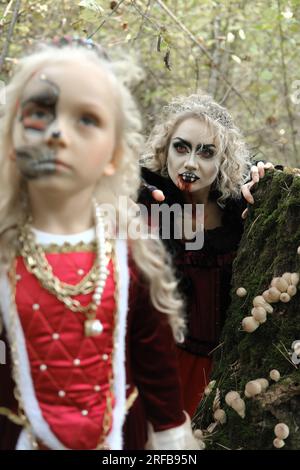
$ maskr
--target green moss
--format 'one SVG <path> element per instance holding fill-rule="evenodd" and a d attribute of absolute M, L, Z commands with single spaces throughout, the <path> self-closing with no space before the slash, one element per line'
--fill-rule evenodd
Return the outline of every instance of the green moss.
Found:
<path fill-rule="evenodd" d="M 251 315 L 252 299 L 268 288 L 273 277 L 288 272 L 300 272 L 300 257 L 297 253 L 297 249 L 300 244 L 300 178 L 290 173 L 275 171 L 268 173 L 259 184 L 255 194 L 255 205 L 250 208 L 239 250 L 234 265 L 231 296 L 232 300 L 228 313 L 221 340 L 225 344 L 216 351 L 212 379 L 216 380 L 221 393 L 221 406 L 227 413 L 227 424 L 217 427 L 207 439 L 207 448 L 216 449 L 228 448 L 233 449 L 273 449 L 274 427 L 280 421 L 286 422 L 290 427 L 290 435 L 286 442 L 284 449 L 300 449 L 300 434 L 297 430 L 300 425 L 300 369 L 295 368 L 291 361 L 291 346 L 294 340 L 300 339 L 300 291 L 287 303 L 280 302 L 273 304 L 274 310 L 268 317 L 267 321 L 251 334 L 242 331 L 241 322 L 244 317 Z M 262 400 L 246 399 L 246 417 L 242 420 L 236 412 L 226 405 L 224 398 L 228 391 L 237 390 L 243 395 L 245 384 L 250 380 L 262 377 L 269 379 L 269 371 L 275 368 L 279 370 L 282 378 L 277 384 L 273 383 L 268 390 L 272 393 L 278 393 L 278 387 L 287 386 L 280 398 L 271 405 L 264 405 Z M 196 426 L 205 429 L 213 420 L 213 402 L 214 392 L 200 404 L 194 422 Z M 235 293 L 236 289 L 242 286 L 247 289 L 247 297 L 239 298 Z M 289 387 L 293 387 L 292 394 Z"/>

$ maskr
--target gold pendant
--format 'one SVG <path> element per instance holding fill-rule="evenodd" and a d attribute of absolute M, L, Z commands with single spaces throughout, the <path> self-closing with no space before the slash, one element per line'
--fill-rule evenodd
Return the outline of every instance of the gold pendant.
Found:
<path fill-rule="evenodd" d="M 84 321 L 84 328 L 85 336 L 97 336 L 101 334 L 103 330 L 103 326 L 99 319 L 89 319 Z"/>

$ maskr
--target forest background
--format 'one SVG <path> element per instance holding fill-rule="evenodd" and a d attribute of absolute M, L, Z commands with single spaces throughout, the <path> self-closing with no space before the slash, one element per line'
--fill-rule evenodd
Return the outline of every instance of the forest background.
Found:
<path fill-rule="evenodd" d="M 290 166 L 300 166 L 300 63 L 299 59 L 300 35 L 300 0 L 225 1 L 213 0 L 128 0 L 111 1 L 103 0 L 13 0 L 7 1 L 0 0 L 0 100 L 4 100 L 3 88 L 18 57 L 35 42 L 59 35 L 76 35 L 100 42 L 112 53 L 121 48 L 124 54 L 133 55 L 146 72 L 143 80 L 135 86 L 133 90 L 142 110 L 146 135 L 150 130 L 161 107 L 175 95 L 192 93 L 199 89 L 207 91 L 221 104 L 228 107 L 245 136 L 254 157 Z"/>

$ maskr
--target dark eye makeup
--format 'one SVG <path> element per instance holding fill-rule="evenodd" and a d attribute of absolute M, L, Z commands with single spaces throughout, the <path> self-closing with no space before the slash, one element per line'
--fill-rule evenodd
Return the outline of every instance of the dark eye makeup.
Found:
<path fill-rule="evenodd" d="M 44 131 L 46 128 L 55 118 L 52 107 L 51 108 L 42 106 L 37 104 L 28 102 L 23 108 L 21 115 L 21 121 L 25 129 L 28 130 Z"/>

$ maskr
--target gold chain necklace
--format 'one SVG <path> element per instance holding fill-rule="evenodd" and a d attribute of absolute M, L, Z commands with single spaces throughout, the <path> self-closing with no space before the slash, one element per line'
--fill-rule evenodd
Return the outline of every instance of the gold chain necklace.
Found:
<path fill-rule="evenodd" d="M 55 276 L 54 277 L 52 267 L 48 262 L 43 249 L 40 244 L 36 243 L 35 238 L 30 226 L 30 219 L 23 226 L 19 227 L 19 232 L 20 252 L 24 259 L 27 269 L 37 277 L 41 271 L 43 274 L 44 278 L 49 280 L 56 288 L 58 292 L 60 292 L 64 295 L 74 296 L 82 294 L 87 294 L 93 291 L 95 287 L 94 282 L 96 278 L 96 273 L 97 267 L 96 258 L 93 266 L 89 272 L 84 276 L 80 282 L 75 285 L 68 284 L 61 281 Z"/>
<path fill-rule="evenodd" d="M 63 283 L 54 275 L 51 265 L 48 262 L 42 247 L 36 243 L 28 221 L 20 230 L 19 242 L 20 244 L 20 251 L 27 269 L 30 272 L 37 278 L 42 287 L 55 296 L 59 300 L 69 309 L 74 312 L 80 312 L 85 314 L 87 318 L 84 324 L 85 336 L 96 336 L 102 333 L 103 327 L 99 319 L 96 319 L 97 309 L 100 304 L 108 273 L 107 265 L 108 259 L 106 255 L 106 245 L 103 216 L 97 203 L 94 201 L 96 239 L 97 252 L 95 262 L 96 270 L 94 280 L 90 272 L 80 283 L 75 286 Z M 91 302 L 84 307 L 77 299 L 73 299 L 72 297 L 86 292 L 87 280 L 92 283 L 88 287 L 88 292 L 94 291 Z"/>

